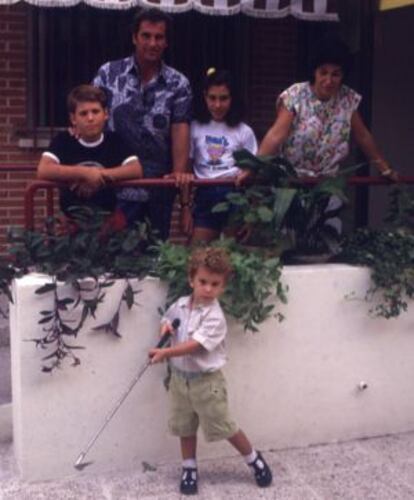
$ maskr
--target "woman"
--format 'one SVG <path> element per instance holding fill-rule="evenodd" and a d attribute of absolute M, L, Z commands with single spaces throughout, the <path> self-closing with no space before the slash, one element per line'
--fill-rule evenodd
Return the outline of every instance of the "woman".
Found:
<path fill-rule="evenodd" d="M 339 168 L 340 162 L 348 155 L 350 132 L 364 153 L 381 174 L 394 181 L 398 181 L 398 174 L 389 165 L 379 151 L 371 134 L 364 124 L 360 114 L 357 109 L 362 97 L 343 83 L 350 66 L 350 53 L 345 44 L 339 40 L 325 39 L 318 49 L 311 65 L 310 81 L 294 84 L 282 93 L 277 101 L 277 114 L 276 121 L 265 136 L 259 149 L 260 155 L 279 154 L 291 162 L 299 176 L 313 177 L 335 175 Z"/>

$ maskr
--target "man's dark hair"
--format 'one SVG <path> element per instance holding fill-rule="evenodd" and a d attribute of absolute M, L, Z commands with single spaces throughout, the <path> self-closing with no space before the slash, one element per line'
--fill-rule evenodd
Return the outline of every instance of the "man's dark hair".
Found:
<path fill-rule="evenodd" d="M 107 98 L 105 92 L 101 89 L 92 85 L 86 84 L 82 84 L 72 89 L 67 98 L 67 109 L 69 113 L 76 113 L 77 104 L 87 102 L 97 102 L 101 105 L 103 109 L 107 109 Z"/>
<path fill-rule="evenodd" d="M 310 83 L 314 84 L 314 75 L 317 68 L 325 64 L 333 64 L 339 66 L 344 74 L 344 78 L 348 75 L 352 65 L 352 56 L 348 47 L 341 39 L 336 36 L 329 35 L 321 39 L 314 49 L 311 58 L 309 68 L 309 79 Z"/>
<path fill-rule="evenodd" d="M 133 19 L 132 26 L 132 35 L 135 35 L 139 30 L 142 22 L 146 21 L 152 23 L 165 23 L 166 28 L 166 32 L 167 42 L 169 42 L 172 32 L 172 17 L 167 13 L 156 8 L 152 8 L 148 9 L 141 9 L 136 12 Z"/>
<path fill-rule="evenodd" d="M 194 114 L 197 121 L 205 124 L 211 122 L 211 115 L 207 107 L 205 100 L 205 95 L 211 86 L 219 86 L 224 85 L 228 88 L 231 98 L 231 104 L 228 112 L 223 121 L 229 126 L 232 127 L 236 126 L 242 122 L 244 113 L 244 106 L 238 89 L 229 71 L 225 70 L 218 70 L 211 68 L 208 71 L 202 85 L 201 91 L 198 92 L 196 97 Z"/>

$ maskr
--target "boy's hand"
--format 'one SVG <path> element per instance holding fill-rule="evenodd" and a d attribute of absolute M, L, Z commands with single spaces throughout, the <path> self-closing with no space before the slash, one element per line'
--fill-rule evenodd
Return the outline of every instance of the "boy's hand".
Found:
<path fill-rule="evenodd" d="M 151 364 L 162 362 L 166 359 L 168 358 L 168 353 L 166 349 L 165 349 L 154 348 L 149 351 L 149 356 L 151 359 Z"/>
<path fill-rule="evenodd" d="M 71 189 L 75 191 L 78 195 L 85 198 L 89 198 L 105 185 L 105 178 L 102 171 L 103 169 L 96 167 L 85 167 L 82 173 L 82 180 L 72 184 Z"/>
<path fill-rule="evenodd" d="M 86 167 L 84 174 L 84 182 L 88 187 L 90 189 L 96 191 L 105 185 L 105 178 L 103 174 L 102 169 L 98 167 Z"/>
<path fill-rule="evenodd" d="M 176 333 L 176 329 L 178 328 L 178 325 L 175 325 L 171 323 L 168 321 L 161 323 L 160 334 L 161 338 L 164 334 L 169 333 L 172 335 Z M 177 321 L 180 322 L 177 319 L 173 321 Z"/>

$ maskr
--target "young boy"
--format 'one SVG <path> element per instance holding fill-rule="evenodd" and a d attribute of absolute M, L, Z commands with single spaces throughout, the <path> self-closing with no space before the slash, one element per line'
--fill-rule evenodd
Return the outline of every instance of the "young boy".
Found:
<path fill-rule="evenodd" d="M 162 322 L 161 334 L 168 332 L 173 333 L 172 322 L 176 318 L 180 320 L 180 325 L 172 337 L 171 347 L 150 350 L 149 354 L 153 364 L 171 358 L 171 367 L 172 375 L 170 383 L 171 410 L 169 424 L 171 433 L 180 437 L 183 466 L 180 490 L 184 494 L 197 494 L 196 432 L 200 423 L 207 441 L 226 439 L 239 451 L 253 471 L 256 482 L 260 487 L 269 486 L 272 480 L 272 473 L 260 453 L 254 450 L 245 434 L 237 426 L 229 415 L 227 398 L 226 383 L 221 369 L 225 363 L 225 353 L 224 342 L 227 331 L 226 321 L 218 300 L 225 288 L 231 269 L 229 258 L 224 249 L 214 248 L 203 248 L 193 252 L 189 262 L 188 275 L 192 292 L 191 296 L 181 297 L 168 310 Z"/>
<path fill-rule="evenodd" d="M 104 131 L 108 116 L 106 94 L 100 89 L 90 85 L 80 85 L 72 90 L 68 96 L 67 103 L 70 121 L 74 131 L 73 135 L 66 131 L 60 133 L 52 140 L 49 149 L 43 153 L 39 163 L 37 172 L 38 178 L 48 180 L 61 182 L 67 185 L 60 190 L 60 202 L 61 210 L 68 215 L 68 208 L 75 206 L 86 205 L 103 211 L 114 213 L 116 205 L 116 194 L 114 189 L 110 186 L 113 181 L 141 178 L 143 174 L 140 162 L 123 140 L 114 132 Z"/>

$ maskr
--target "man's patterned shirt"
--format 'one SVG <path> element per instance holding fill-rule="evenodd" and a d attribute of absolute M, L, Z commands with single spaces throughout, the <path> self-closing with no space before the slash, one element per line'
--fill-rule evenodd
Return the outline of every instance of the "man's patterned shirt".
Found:
<path fill-rule="evenodd" d="M 144 177 L 158 177 L 171 171 L 171 124 L 189 122 L 191 118 L 191 107 L 192 99 L 191 88 L 187 78 L 176 70 L 162 63 L 159 75 L 144 86 L 141 85 L 139 69 L 135 62 L 134 55 L 123 59 L 105 63 L 99 70 L 93 82 L 95 86 L 101 87 L 107 94 L 110 114 L 108 124 L 110 129 L 117 131 L 127 142 L 138 156 L 144 168 Z"/>

